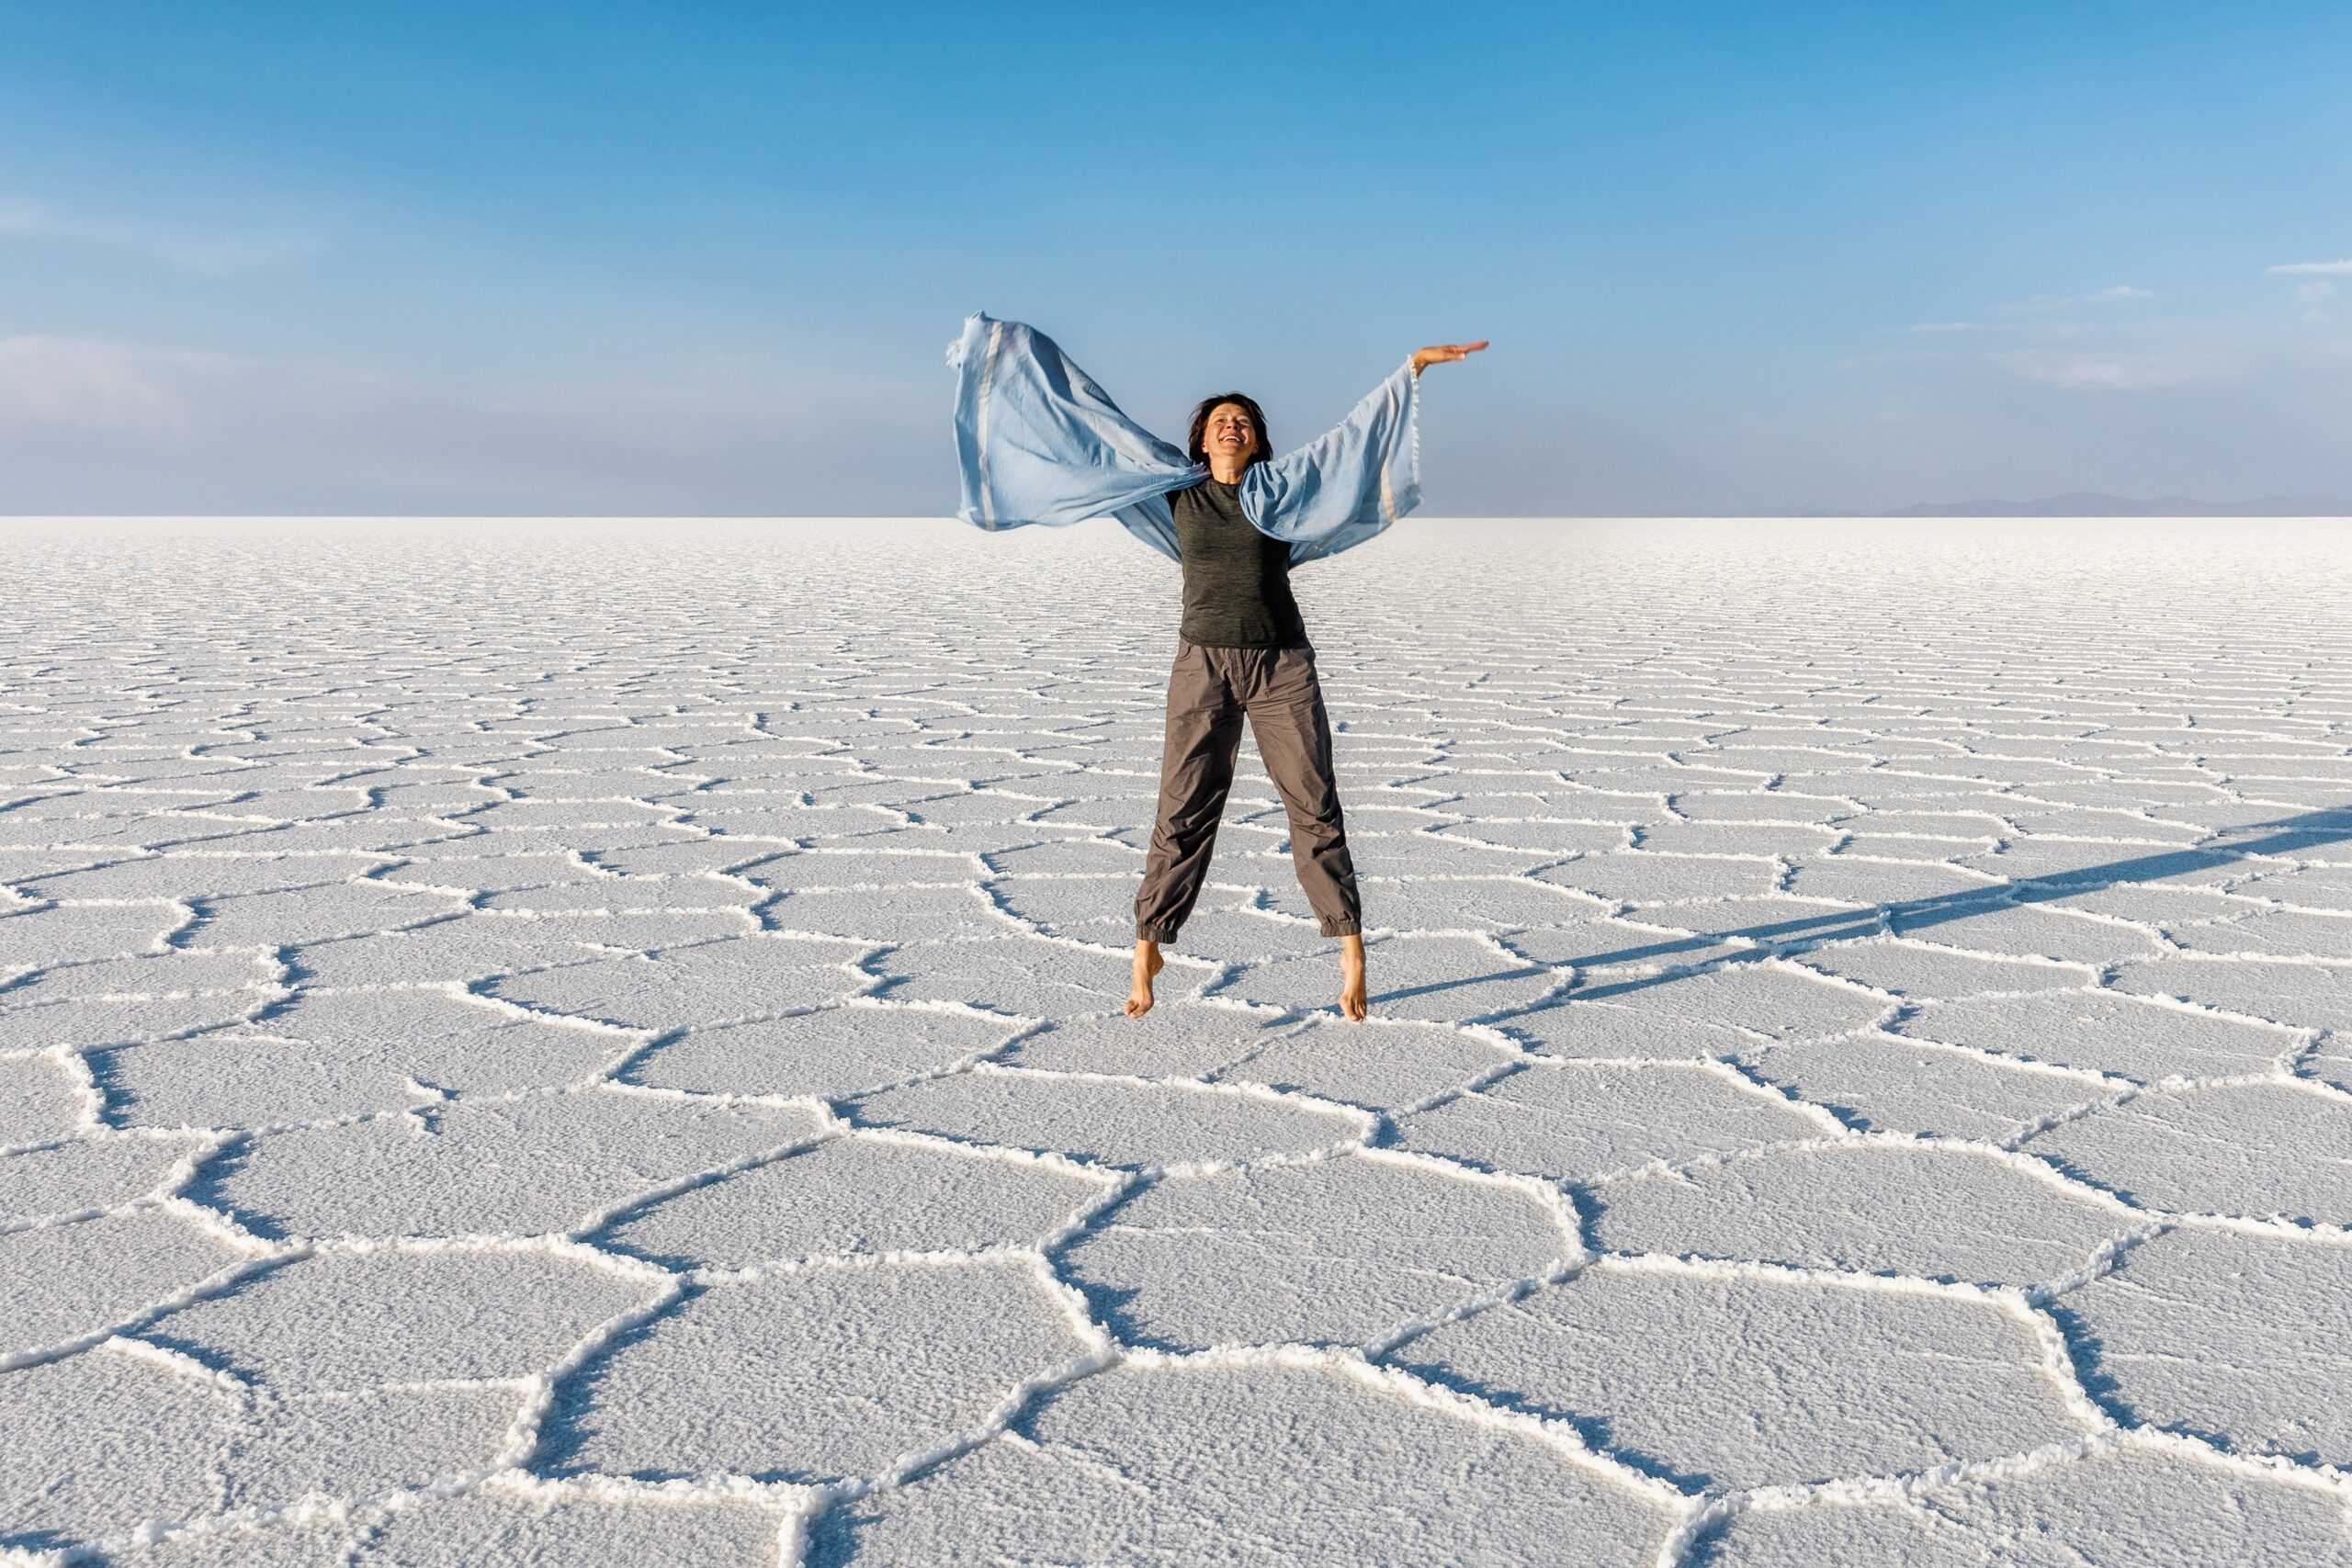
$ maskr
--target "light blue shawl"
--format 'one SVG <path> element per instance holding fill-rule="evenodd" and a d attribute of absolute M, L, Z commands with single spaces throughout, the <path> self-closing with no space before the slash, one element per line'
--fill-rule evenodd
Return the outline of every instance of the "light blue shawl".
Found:
<path fill-rule="evenodd" d="M 947 353 L 947 365 L 959 372 L 954 423 L 962 488 L 960 519 L 994 531 L 1033 524 L 1063 525 L 1106 514 L 1171 559 L 1181 559 L 1168 495 L 1206 478 L 1209 469 L 1137 425 L 1052 340 L 1026 324 L 974 312 Z M 1294 453 L 1248 466 L 1238 489 L 1241 510 L 1261 533 L 1288 542 L 1292 565 L 1351 547 L 1379 534 L 1419 503 L 1418 378 L 1408 360 L 1364 398 L 1340 425 Z"/>

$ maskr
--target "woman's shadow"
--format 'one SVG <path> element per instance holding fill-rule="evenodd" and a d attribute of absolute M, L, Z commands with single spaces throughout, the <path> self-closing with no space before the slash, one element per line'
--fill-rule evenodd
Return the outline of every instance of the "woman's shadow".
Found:
<path fill-rule="evenodd" d="M 1840 941 L 1886 934 L 1905 935 L 2007 908 L 2058 900 L 2120 885 L 2151 883 L 2225 867 L 2256 857 L 2282 855 L 2352 839 L 2352 805 L 2222 830 L 2206 843 L 1941 895 L 1646 942 L 1577 959 L 1578 971 L 1643 964 L 1666 964 L 1662 973 L 1589 985 L 1582 983 L 1509 1017 L 1520 1018 L 1573 1001 L 1601 1000 L 1764 959 L 1781 958 Z M 1547 966 L 1532 965 L 1397 988 L 1374 997 L 1374 1003 L 1436 994 L 1462 987 L 1549 973 Z M 1756 946 L 1684 964 L 1674 964 L 1676 955 L 1707 952 L 1735 939 Z"/>

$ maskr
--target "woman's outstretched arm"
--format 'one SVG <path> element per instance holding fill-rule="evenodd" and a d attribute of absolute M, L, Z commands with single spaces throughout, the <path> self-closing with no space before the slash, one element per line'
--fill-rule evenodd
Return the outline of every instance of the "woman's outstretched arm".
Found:
<path fill-rule="evenodd" d="M 1301 448 L 1268 462 L 1253 464 L 1243 474 L 1241 500 L 1244 513 L 1260 531 L 1288 543 L 1293 565 L 1351 547 L 1376 535 L 1419 505 L 1418 414 L 1419 372 L 1428 365 L 1458 360 L 1487 345 L 1481 341 L 1429 345 L 1415 352 L 1367 395 L 1340 424 Z"/>
<path fill-rule="evenodd" d="M 1488 340 L 1478 340 L 1474 342 L 1429 345 L 1416 351 L 1409 362 L 1416 377 L 1429 365 L 1462 360 L 1469 354 L 1483 350 L 1488 346 Z"/>

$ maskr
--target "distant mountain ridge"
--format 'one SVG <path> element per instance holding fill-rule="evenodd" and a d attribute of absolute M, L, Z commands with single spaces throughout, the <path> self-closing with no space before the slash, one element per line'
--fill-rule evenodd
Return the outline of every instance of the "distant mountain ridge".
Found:
<path fill-rule="evenodd" d="M 2352 502 L 2339 498 L 2267 497 L 2246 502 L 2216 502 L 2178 496 L 2163 496 L 2145 501 L 2097 492 L 2070 492 L 2025 502 L 1983 499 L 1958 502 L 1917 503 L 1883 514 L 1894 517 L 2112 517 L 2352 516 Z"/>

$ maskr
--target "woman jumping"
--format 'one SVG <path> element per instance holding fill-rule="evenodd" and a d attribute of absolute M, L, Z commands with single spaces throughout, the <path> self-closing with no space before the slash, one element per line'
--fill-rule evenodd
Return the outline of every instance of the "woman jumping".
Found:
<path fill-rule="evenodd" d="M 1046 336 L 1022 324 L 973 315 L 948 357 L 960 373 L 956 424 L 967 521 L 989 529 L 1110 515 L 1182 566 L 1182 613 L 1168 692 L 1159 803 L 1143 878 L 1135 899 L 1136 938 L 1127 1017 L 1150 1010 L 1162 943 L 1173 942 L 1201 892 L 1234 770 L 1244 717 L 1285 808 L 1295 870 L 1322 934 L 1341 939 L 1340 1013 L 1358 1021 L 1368 1012 L 1360 897 L 1337 793 L 1329 724 L 1303 620 L 1287 580 L 1293 565 L 1363 543 L 1418 504 L 1418 376 L 1429 365 L 1464 359 L 1486 340 L 1419 348 L 1335 429 L 1298 452 L 1272 459 L 1262 410 L 1242 392 L 1219 393 L 1197 405 L 1183 455 L 1137 427 Z"/>

